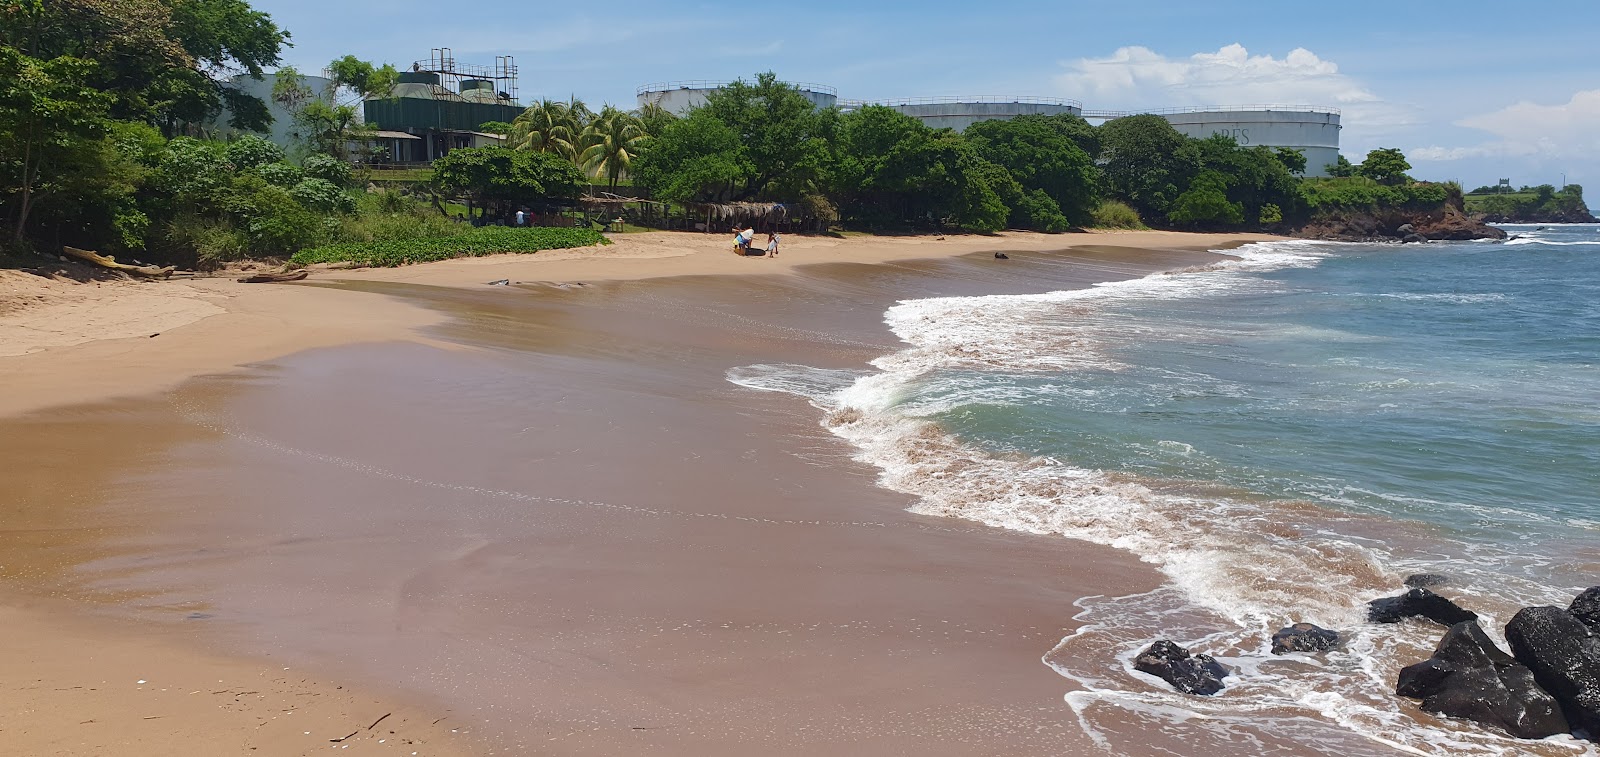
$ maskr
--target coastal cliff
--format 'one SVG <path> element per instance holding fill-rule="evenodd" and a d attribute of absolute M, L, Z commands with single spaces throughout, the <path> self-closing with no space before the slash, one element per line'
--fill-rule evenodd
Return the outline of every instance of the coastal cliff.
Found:
<path fill-rule="evenodd" d="M 1417 207 L 1413 205 L 1386 208 L 1338 209 L 1319 214 L 1289 234 L 1299 238 L 1354 242 L 1382 242 L 1386 241 L 1417 242 L 1441 240 L 1505 239 L 1508 235 L 1505 231 L 1489 225 L 1484 218 L 1467 212 L 1458 193 L 1431 207 Z"/>

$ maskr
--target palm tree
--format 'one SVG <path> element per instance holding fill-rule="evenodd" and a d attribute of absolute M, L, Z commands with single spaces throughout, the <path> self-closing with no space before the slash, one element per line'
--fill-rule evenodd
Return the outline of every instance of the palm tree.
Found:
<path fill-rule="evenodd" d="M 526 151 L 554 153 L 570 160 L 577 159 L 580 131 L 573 128 L 570 112 L 567 104 L 549 100 L 544 100 L 520 113 L 512 123 L 511 141 L 513 148 Z"/>
<path fill-rule="evenodd" d="M 632 160 L 650 139 L 643 129 L 640 120 L 633 114 L 608 105 L 603 110 L 589 125 L 585 132 L 585 142 L 587 146 L 580 156 L 579 165 L 593 174 L 606 176 L 611 187 L 615 187 L 620 176 L 626 172 Z"/>

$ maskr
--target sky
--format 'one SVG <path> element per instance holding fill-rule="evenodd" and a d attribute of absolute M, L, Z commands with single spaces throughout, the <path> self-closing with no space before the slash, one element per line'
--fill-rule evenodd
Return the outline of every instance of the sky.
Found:
<path fill-rule="evenodd" d="M 1109 2 L 810 1 L 803 3 L 648 2 L 538 3 L 485 0 L 459 5 L 413 0 L 252 0 L 293 36 L 283 61 L 309 73 L 345 54 L 405 68 L 437 47 L 452 47 L 457 62 L 492 64 L 496 55 L 516 56 L 522 101 L 576 96 L 594 107 L 607 102 L 632 108 L 639 85 L 670 80 L 730 80 L 770 70 L 786 81 L 828 83 L 849 99 L 987 95 L 1071 98 L 1100 110 L 1264 103 L 1322 105 L 1342 110 L 1341 150 L 1354 163 L 1376 147 L 1398 147 L 1408 153 L 1417 178 L 1460 181 L 1469 188 L 1508 178 L 1516 185 L 1588 183 L 1600 197 L 1600 0 L 1550 0 L 1536 4 L 1471 0 L 1347 0 L 1335 3 L 1164 0 Z"/>

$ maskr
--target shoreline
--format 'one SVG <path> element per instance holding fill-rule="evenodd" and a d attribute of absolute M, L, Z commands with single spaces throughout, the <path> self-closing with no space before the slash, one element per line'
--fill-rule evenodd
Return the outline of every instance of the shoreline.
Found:
<path fill-rule="evenodd" d="M 195 286 L 219 298 L 226 312 L 206 316 L 195 323 L 163 332 L 161 338 L 113 338 L 0 360 L 0 376 L 26 379 L 0 406 L 0 417 L 24 414 L 41 422 L 49 422 L 38 410 L 126 396 L 149 396 L 199 375 L 224 372 L 242 365 L 339 344 L 412 342 L 434 348 L 472 351 L 472 346 L 425 336 L 423 331 L 452 321 L 446 310 L 400 299 L 328 286 L 264 286 L 205 281 Z M 1131 241 L 1171 249 L 1209 249 L 1252 240 L 1235 235 L 1186 235 L 1160 232 L 1082 236 L 1008 235 L 998 239 L 985 237 L 932 250 L 918 250 L 919 241 L 895 238 L 874 246 L 865 254 L 843 254 L 866 246 L 849 240 L 815 240 L 819 245 L 787 244 L 779 259 L 738 258 L 721 250 L 720 236 L 702 247 L 644 258 L 659 241 L 642 239 L 617 251 L 598 247 L 600 254 L 556 259 L 522 256 L 449 261 L 402 269 L 327 272 L 328 281 L 419 284 L 482 291 L 486 271 L 520 281 L 525 277 L 546 282 L 609 281 L 730 275 L 762 271 L 790 273 L 807 264 L 935 261 L 999 249 L 1011 251 L 1135 246 Z M 41 644 L 69 604 L 38 605 L 0 594 L 0 612 L 15 613 L 33 641 Z M 121 621 L 76 618 L 85 639 L 99 637 L 113 647 L 130 626 Z M 251 664 L 178 643 L 167 652 L 204 670 L 213 665 Z M 41 678 L 60 676 L 34 664 L 13 673 Z M 327 323 L 341 319 L 344 325 L 331 330 Z M 967 526 L 961 530 L 982 533 L 982 526 Z M 83 380 L 62 382 L 62 373 Z M 6 364 L 29 363 L 20 371 Z M 326 683 L 312 688 L 326 693 Z M 1064 248 L 1067 240 L 1082 242 Z"/>

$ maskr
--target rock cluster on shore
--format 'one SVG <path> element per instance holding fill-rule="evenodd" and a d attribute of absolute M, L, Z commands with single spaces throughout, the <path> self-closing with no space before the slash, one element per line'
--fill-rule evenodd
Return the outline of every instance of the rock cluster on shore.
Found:
<path fill-rule="evenodd" d="M 1438 574 L 1419 574 L 1406 577 L 1407 593 L 1373 600 L 1367 605 L 1370 623 L 1397 623 L 1412 618 L 1425 619 L 1448 627 L 1431 657 L 1408 666 L 1399 673 L 1395 692 L 1400 696 L 1419 700 L 1423 711 L 1478 722 L 1522 739 L 1539 739 L 1566 733 L 1600 742 L 1600 585 L 1581 592 L 1568 608 L 1532 607 L 1520 610 L 1504 628 L 1511 652 L 1503 651 L 1481 627 L 1479 615 L 1424 587 L 1447 585 L 1449 578 Z M 1183 694 L 1212 695 L 1224 690 L 1223 680 L 1232 672 L 1208 655 L 1195 653 L 1163 638 L 1136 656 L 1133 669 L 1158 677 Z M 1340 633 L 1308 623 L 1294 623 L 1272 636 L 1272 654 L 1317 653 L 1338 648 Z"/>
<path fill-rule="evenodd" d="M 1441 209 L 1423 212 L 1402 212 L 1398 211 L 1349 213 L 1321 217 L 1310 222 L 1292 233 L 1296 237 L 1334 241 L 1359 242 L 1421 242 L 1445 240 L 1507 239 L 1507 232 L 1490 225 L 1455 205 L 1447 204 Z"/>

